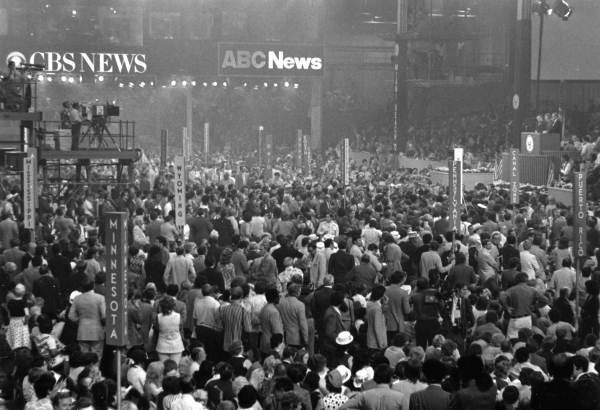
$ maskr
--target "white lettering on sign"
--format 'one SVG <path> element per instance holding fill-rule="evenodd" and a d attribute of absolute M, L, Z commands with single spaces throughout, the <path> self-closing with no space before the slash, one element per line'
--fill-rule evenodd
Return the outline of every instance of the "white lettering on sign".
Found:
<path fill-rule="evenodd" d="M 35 51 L 28 58 L 22 53 L 15 51 L 8 54 L 6 61 L 15 61 L 17 66 L 23 63 L 38 64 L 45 65 L 48 72 L 64 72 L 68 73 L 79 72 L 110 73 L 140 74 L 146 72 L 148 67 L 146 54 L 136 53 L 102 53 L 70 52 L 60 53 L 53 51 Z"/>
<path fill-rule="evenodd" d="M 222 69 L 231 68 L 238 69 L 249 68 L 262 69 L 266 65 L 269 70 L 293 70 L 310 71 L 308 70 L 318 71 L 323 68 L 323 61 L 321 57 L 290 56 L 286 56 L 284 51 L 268 51 L 266 54 L 262 51 L 257 51 L 251 52 L 248 50 L 224 50 L 221 66 Z"/>
<path fill-rule="evenodd" d="M 174 182 L 175 188 L 175 224 L 182 235 L 185 223 L 185 161 L 183 156 L 179 156 L 174 158 L 175 172 L 175 178 Z"/>

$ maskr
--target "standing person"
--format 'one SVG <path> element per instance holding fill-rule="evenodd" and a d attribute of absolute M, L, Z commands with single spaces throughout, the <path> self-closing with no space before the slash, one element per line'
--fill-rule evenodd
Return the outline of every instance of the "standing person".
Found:
<path fill-rule="evenodd" d="M 584 337 L 590 334 L 594 334 L 597 338 L 600 334 L 600 325 L 598 319 L 598 314 L 600 309 L 599 302 L 599 288 L 598 283 L 594 280 L 589 280 L 585 283 L 585 287 L 587 295 L 586 299 L 581 308 L 581 321 L 579 334 Z"/>
<path fill-rule="evenodd" d="M 310 257 L 310 266 L 309 264 L 310 279 L 311 283 L 316 287 L 321 286 L 324 278 L 327 273 L 327 267 L 326 256 L 324 250 L 324 242 L 313 243 L 308 244 L 308 249 Z"/>
<path fill-rule="evenodd" d="M 434 359 L 429 359 L 424 362 L 422 369 L 423 374 L 429 386 L 424 390 L 412 393 L 409 400 L 409 408 L 406 410 L 448 410 L 450 402 L 450 394 L 442 389 L 441 384 L 446 374 L 445 365 L 441 362 Z"/>
<path fill-rule="evenodd" d="M 286 345 L 299 348 L 307 345 L 309 340 L 308 337 L 308 326 L 304 303 L 298 299 L 301 289 L 300 285 L 291 282 L 287 289 L 287 295 L 279 302 L 278 309 L 280 313 L 283 324 Z"/>
<path fill-rule="evenodd" d="M 379 351 L 387 348 L 387 337 L 384 314 L 383 316 L 382 300 L 385 294 L 386 288 L 383 286 L 376 286 L 371 292 L 370 300 L 367 304 L 365 319 L 367 326 L 367 347 L 370 349 Z"/>
<path fill-rule="evenodd" d="M 248 247 L 249 243 L 247 240 L 240 240 L 237 245 L 235 251 L 233 251 L 231 261 L 234 267 L 236 277 L 237 276 L 243 276 L 248 274 L 249 270 L 249 264 L 245 252 Z"/>
<path fill-rule="evenodd" d="M 425 348 L 432 343 L 433 337 L 440 331 L 440 311 L 443 305 L 443 302 L 437 290 L 430 288 L 428 279 L 422 277 L 417 280 L 416 293 L 411 296 L 411 300 L 416 319 L 415 330 L 416 341 L 418 345 Z"/>
<path fill-rule="evenodd" d="M 58 281 L 49 273 L 48 267 L 42 266 L 39 270 L 41 277 L 33 282 L 33 294 L 44 299 L 44 304 L 42 308 L 42 313 L 46 314 L 52 319 L 56 318 L 62 305 L 61 300 L 62 300 Z"/>
<path fill-rule="evenodd" d="M 69 114 L 69 118 L 71 126 L 71 135 L 72 137 L 71 150 L 75 151 L 79 149 L 79 143 L 81 131 L 82 117 L 79 103 L 74 102 L 71 107 Z"/>
<path fill-rule="evenodd" d="M 281 316 L 277 308 L 280 298 L 279 292 L 274 288 L 266 288 L 265 296 L 268 304 L 264 306 L 259 315 L 260 322 L 262 333 L 261 332 L 260 351 L 266 356 L 271 350 L 271 339 L 273 335 L 278 334 L 283 335 L 284 331 Z"/>
<path fill-rule="evenodd" d="M 191 216 L 188 220 L 188 224 L 190 229 L 189 240 L 196 243 L 197 247 L 200 247 L 204 240 L 208 240 L 209 234 L 213 228 L 212 224 L 205 216 L 205 209 L 199 208 L 195 216 Z"/>
<path fill-rule="evenodd" d="M 183 247 L 178 247 L 176 250 L 176 255 L 170 258 L 166 266 L 164 273 L 164 281 L 167 285 L 172 284 L 179 286 L 181 286 L 183 282 L 188 281 L 192 283 L 195 281 L 196 273 L 193 265 L 193 261 L 185 256 Z"/>
<path fill-rule="evenodd" d="M 516 284 L 500 295 L 500 300 L 510 316 L 507 332 L 508 339 L 516 339 L 518 336 L 518 330 L 522 328 L 532 329 L 531 307 L 539 302 L 547 305 L 548 301 L 536 288 L 527 285 L 528 276 L 525 272 L 520 272 L 515 279 Z"/>
<path fill-rule="evenodd" d="M 29 329 L 27 325 L 29 317 L 29 307 L 27 302 L 24 298 L 26 290 L 23 284 L 17 284 L 14 288 L 14 297 L 7 302 L 7 308 L 10 318 L 6 336 L 9 347 L 14 350 L 23 347 L 29 348 L 31 344 Z"/>
<path fill-rule="evenodd" d="M 209 284 L 202 285 L 202 296 L 197 298 L 194 303 L 193 316 L 197 338 L 204 346 L 208 357 L 212 358 L 216 357 L 220 350 L 219 341 L 219 333 L 218 312 L 220 305 L 217 299 L 216 288 Z"/>
<path fill-rule="evenodd" d="M 180 313 L 175 312 L 175 301 L 173 298 L 165 297 L 159 303 L 160 312 L 157 317 L 154 331 L 157 335 L 156 351 L 160 360 L 164 362 L 169 359 L 173 360 L 179 365 L 184 347 L 180 331 L 182 325 Z"/>
<path fill-rule="evenodd" d="M 342 283 L 346 276 L 354 267 L 354 257 L 347 252 L 347 241 L 344 239 L 338 241 L 338 246 L 339 250 L 331 255 L 329 259 L 328 266 L 328 273 L 333 275 L 335 282 Z"/>
<path fill-rule="evenodd" d="M 4 210 L 1 218 L 0 225 L 0 249 L 9 249 L 14 241 L 19 242 L 19 231 L 17 222 L 14 220 L 14 216 L 12 212 L 8 212 Z"/>
<path fill-rule="evenodd" d="M 220 213 L 220 217 L 214 220 L 213 224 L 214 228 L 218 233 L 218 245 L 222 247 L 229 247 L 232 245 L 234 233 L 234 228 L 231 222 L 228 217 L 228 213 L 226 209 L 222 209 Z"/>
<path fill-rule="evenodd" d="M 166 289 L 166 284 L 164 279 L 164 275 L 166 267 L 162 260 L 161 247 L 157 245 L 152 245 L 149 250 L 148 257 L 144 263 L 143 270 L 147 283 L 151 282 L 155 284 L 159 293 L 164 293 Z"/>
<path fill-rule="evenodd" d="M 86 281 L 82 286 L 83 293 L 77 296 L 74 300 L 68 315 L 69 319 L 78 323 L 77 340 L 83 352 L 93 352 L 97 354 L 100 361 L 103 354 L 104 340 L 105 336 L 103 323 L 104 323 L 106 316 L 105 298 L 97 294 L 93 291 L 94 285 L 94 281 Z"/>
<path fill-rule="evenodd" d="M 222 348 L 223 352 L 228 352 L 231 345 L 234 341 L 241 341 L 244 332 L 249 332 L 252 330 L 251 317 L 251 313 L 242 307 L 243 290 L 241 287 L 237 286 L 231 289 L 231 304 L 221 306 L 218 311 L 218 318 L 220 326 L 223 330 L 223 341 Z"/>
<path fill-rule="evenodd" d="M 390 388 L 392 380 L 393 372 L 388 364 L 379 364 L 374 371 L 374 381 L 376 385 L 374 388 L 361 392 L 357 394 L 340 407 L 340 410 L 363 410 L 361 409 L 377 410 L 402 409 L 402 404 L 404 396 L 403 394 Z"/>
<path fill-rule="evenodd" d="M 390 284 L 387 288 L 385 294 L 387 300 L 384 311 L 388 340 L 393 340 L 394 336 L 399 333 L 405 333 L 406 329 L 405 319 L 410 312 L 409 293 L 404 289 L 402 287 L 406 278 L 406 273 L 399 271 L 395 271 L 390 278 Z"/>

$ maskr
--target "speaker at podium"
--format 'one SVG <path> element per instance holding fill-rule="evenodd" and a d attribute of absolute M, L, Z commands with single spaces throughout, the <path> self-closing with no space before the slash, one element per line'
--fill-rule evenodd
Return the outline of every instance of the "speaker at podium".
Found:
<path fill-rule="evenodd" d="M 559 151 L 561 141 L 560 134 L 554 133 L 521 132 L 521 154 L 530 155 L 540 155 L 547 151 Z"/>

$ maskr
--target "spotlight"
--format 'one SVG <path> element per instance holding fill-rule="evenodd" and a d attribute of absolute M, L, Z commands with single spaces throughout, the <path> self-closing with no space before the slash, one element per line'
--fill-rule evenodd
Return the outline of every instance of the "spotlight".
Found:
<path fill-rule="evenodd" d="M 77 14 L 77 10 L 73 9 L 71 13 L 72 13 L 72 16 L 76 16 Z"/>
<path fill-rule="evenodd" d="M 134 87 L 134 83 L 130 82 L 129 82 L 128 86 L 130 87 L 128 88 L 133 88 Z"/>
<path fill-rule="evenodd" d="M 222 83 L 223 87 L 227 87 L 228 85 L 228 84 L 226 81 Z"/>
<path fill-rule="evenodd" d="M 217 87 L 218 84 L 215 80 L 213 83 L 212 81 L 212 86 L 215 87 Z"/>
<path fill-rule="evenodd" d="M 124 84 L 123 83 L 119 83 L 118 87 L 119 85 L 119 88 L 123 88 L 124 86 Z"/>
<path fill-rule="evenodd" d="M 572 14 L 573 14 L 573 10 L 566 1 L 562 0 L 556 0 L 553 5 L 551 12 L 559 17 L 565 21 L 567 21 Z"/>
<path fill-rule="evenodd" d="M 62 82 L 66 82 L 67 81 L 67 77 L 64 75 L 63 74 L 60 78 Z"/>
<path fill-rule="evenodd" d="M 104 81 L 104 77 L 105 76 L 102 75 L 98 76 L 98 80 L 99 82 L 103 82 Z"/>
<path fill-rule="evenodd" d="M 32 79 L 32 75 L 30 74 L 28 74 L 27 77 L 27 79 L 31 80 Z"/>
<path fill-rule="evenodd" d="M 247 88 L 247 84 L 245 81 L 243 84 L 244 89 L 246 86 Z"/>
<path fill-rule="evenodd" d="M 268 83 L 266 82 L 265 81 L 263 85 L 266 89 L 268 87 Z"/>
<path fill-rule="evenodd" d="M 188 83 L 186 80 L 183 80 L 182 82 L 182 86 L 185 87 L 187 87 Z"/>
<path fill-rule="evenodd" d="M 151 81 L 150 84 L 150 86 L 154 86 L 154 81 Z"/>
<path fill-rule="evenodd" d="M 207 87 L 208 86 L 207 82 L 203 82 L 203 87 Z"/>
<path fill-rule="evenodd" d="M 48 82 L 52 82 L 53 81 L 52 77 L 48 77 L 47 80 Z"/>
<path fill-rule="evenodd" d="M 172 80 L 170 83 L 171 86 L 174 87 L 178 84 L 177 83 L 176 80 Z"/>
<path fill-rule="evenodd" d="M 253 90 L 258 90 L 259 89 L 258 85 L 255 85 L 253 88 Z"/>
<path fill-rule="evenodd" d="M 145 81 L 144 83 L 143 81 L 139 83 L 139 86 L 142 88 L 144 88 L 146 84 L 145 85 Z"/>
<path fill-rule="evenodd" d="M 40 82 L 44 80 L 44 76 L 42 75 L 38 75 L 37 79 L 39 80 L 37 81 L 41 81 Z"/>
<path fill-rule="evenodd" d="M 299 84 L 298 83 L 294 83 L 294 84 L 293 88 L 296 89 L 300 88 L 299 87 Z"/>
<path fill-rule="evenodd" d="M 69 83 L 74 83 L 75 79 L 73 77 L 69 77 L 68 80 Z"/>
<path fill-rule="evenodd" d="M 198 83 L 194 80 L 192 80 L 191 83 L 191 85 L 195 87 L 197 84 Z"/>
<path fill-rule="evenodd" d="M 273 87 L 277 88 L 278 87 L 278 83 L 274 83 L 273 86 Z"/>
<path fill-rule="evenodd" d="M 290 85 L 291 84 L 287 81 L 284 82 L 284 87 L 288 88 Z"/>

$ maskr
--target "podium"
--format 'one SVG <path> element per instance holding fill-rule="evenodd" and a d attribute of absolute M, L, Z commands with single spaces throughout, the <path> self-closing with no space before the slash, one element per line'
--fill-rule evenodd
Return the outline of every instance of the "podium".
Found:
<path fill-rule="evenodd" d="M 521 155 L 543 155 L 547 151 L 560 151 L 560 143 L 561 141 L 560 134 L 549 133 L 525 132 L 521 132 Z"/>

